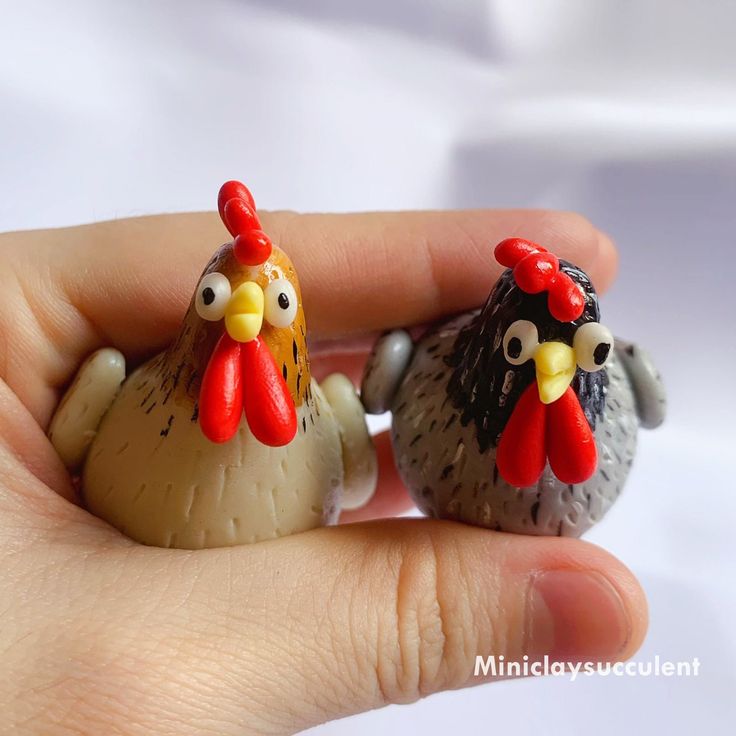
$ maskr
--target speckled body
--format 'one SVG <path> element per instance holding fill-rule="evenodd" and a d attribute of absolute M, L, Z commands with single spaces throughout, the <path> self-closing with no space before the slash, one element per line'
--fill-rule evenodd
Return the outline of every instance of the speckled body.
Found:
<path fill-rule="evenodd" d="M 336 522 L 344 473 L 339 429 L 331 408 L 315 380 L 310 379 L 303 402 L 297 409 L 298 428 L 296 438 L 285 447 L 267 447 L 253 437 L 244 418 L 235 437 L 223 444 L 214 444 L 205 438 L 197 421 L 196 395 L 199 385 L 188 364 L 176 374 L 175 363 L 164 353 L 137 370 L 127 380 L 101 424 L 85 463 L 82 483 L 84 499 L 90 510 L 139 542 L 162 547 L 199 548 L 249 543 Z"/>
<path fill-rule="evenodd" d="M 136 541 L 153 546 L 195 549 L 252 543 L 335 523 L 342 509 L 356 509 L 368 503 L 377 485 L 377 458 L 362 406 L 350 379 L 338 372 L 324 378 L 321 387 L 311 378 L 305 317 L 296 269 L 285 251 L 273 244 L 261 227 L 250 191 L 241 182 L 227 181 L 220 189 L 217 209 L 232 238 L 214 253 L 198 282 L 175 341 L 169 347 L 126 377 L 125 355 L 111 346 L 98 349 L 82 364 L 53 416 L 47 433 L 62 462 L 79 480 L 79 491 L 88 509 Z"/>
<path fill-rule="evenodd" d="M 500 477 L 496 465 L 496 447 L 488 447 L 481 451 L 474 422 L 463 423 L 449 398 L 447 389 L 452 370 L 445 362 L 460 331 L 478 313 L 473 311 L 432 330 L 419 341 L 390 407 L 393 416 L 391 433 L 398 470 L 418 507 L 429 516 L 460 521 L 501 531 L 538 535 L 579 536 L 603 517 L 621 492 L 634 457 L 638 423 L 635 399 L 628 377 L 618 356 L 612 355 L 606 367 L 608 378 L 603 415 L 597 421 L 594 433 L 599 456 L 597 472 L 583 484 L 571 485 L 560 482 L 547 466 L 537 485 L 525 489 L 511 486 Z"/>

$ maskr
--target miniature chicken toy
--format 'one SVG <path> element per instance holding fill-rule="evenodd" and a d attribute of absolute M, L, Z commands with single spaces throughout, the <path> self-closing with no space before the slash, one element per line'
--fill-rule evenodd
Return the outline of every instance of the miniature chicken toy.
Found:
<path fill-rule="evenodd" d="M 222 186 L 218 200 L 221 219 L 235 240 L 220 247 L 204 270 L 177 338 L 170 347 L 125 378 L 125 358 L 113 348 L 97 351 L 82 367 L 51 422 L 49 437 L 71 472 L 79 474 L 83 502 L 94 513 L 137 541 L 163 547 L 194 548 L 236 545 L 280 536 L 335 522 L 341 507 L 355 508 L 367 502 L 376 487 L 377 463 L 362 407 L 349 380 L 338 373 L 327 378 L 320 387 L 310 375 L 305 319 L 297 276 L 289 257 L 263 233 L 250 191 L 237 181 Z"/>
<path fill-rule="evenodd" d="M 539 535 L 579 536 L 604 515 L 620 493 L 634 456 L 638 426 L 657 427 L 664 419 L 665 396 L 661 380 L 644 352 L 635 346 L 615 339 L 600 321 L 598 298 L 586 273 L 530 241 L 512 237 L 495 248 L 496 260 L 506 268 L 483 308 L 430 329 L 415 345 L 402 329 L 386 334 L 376 344 L 363 377 L 362 400 L 369 413 L 392 412 L 392 441 L 398 470 L 419 508 L 429 516 L 455 520 L 503 531 Z"/>

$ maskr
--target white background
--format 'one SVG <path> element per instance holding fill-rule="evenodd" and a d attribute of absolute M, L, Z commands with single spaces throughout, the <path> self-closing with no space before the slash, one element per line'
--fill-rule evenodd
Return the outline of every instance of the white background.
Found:
<path fill-rule="evenodd" d="M 614 235 L 622 251 L 621 278 L 603 304 L 605 320 L 620 335 L 639 341 L 653 353 L 668 385 L 672 409 L 666 427 L 641 437 L 640 454 L 624 497 L 588 538 L 612 550 L 640 575 L 651 602 L 651 632 L 638 658 L 701 659 L 702 676 L 691 680 L 587 678 L 574 684 L 559 680 L 508 682 L 437 696 L 412 706 L 394 707 L 316 729 L 321 734 L 477 732 L 575 734 L 730 732 L 736 719 L 734 551 L 734 411 L 736 231 L 736 4 L 728 2 L 541 0 L 376 0 L 364 3 L 337 0 L 93 1 L 0 1 L 0 229 L 47 226 L 161 211 L 211 208 L 219 183 L 234 176 L 249 182 L 261 207 L 315 210 L 489 206 L 540 206 L 579 210 Z"/>

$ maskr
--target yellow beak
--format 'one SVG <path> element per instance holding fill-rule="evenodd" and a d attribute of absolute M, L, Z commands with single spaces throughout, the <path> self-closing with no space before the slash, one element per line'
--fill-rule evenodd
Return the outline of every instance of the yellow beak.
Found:
<path fill-rule="evenodd" d="M 233 292 L 225 311 L 225 327 L 231 338 L 239 342 L 247 342 L 256 338 L 260 332 L 262 326 L 264 310 L 264 293 L 260 286 L 254 282 L 250 281 L 242 284 Z"/>
<path fill-rule="evenodd" d="M 545 404 L 551 404 L 562 396 L 571 382 L 575 374 L 576 366 L 575 353 L 571 347 L 561 342 L 555 341 L 541 343 L 534 354 L 534 359 L 536 367 L 536 376 L 540 400 Z"/>

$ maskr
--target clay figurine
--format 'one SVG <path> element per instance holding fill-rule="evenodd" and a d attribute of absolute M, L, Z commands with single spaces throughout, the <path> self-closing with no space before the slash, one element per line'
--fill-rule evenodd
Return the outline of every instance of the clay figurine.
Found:
<path fill-rule="evenodd" d="M 81 494 L 88 509 L 140 543 L 165 547 L 196 548 L 243 544 L 284 535 L 335 522 L 341 508 L 355 508 L 367 502 L 376 487 L 377 464 L 363 409 L 348 378 L 335 373 L 320 385 L 310 376 L 305 319 L 297 276 L 289 257 L 263 233 L 250 191 L 237 181 L 223 185 L 218 198 L 220 217 L 234 239 L 219 248 L 203 272 L 175 343 L 125 378 L 125 359 L 116 349 L 102 349 L 86 360 L 52 420 L 48 435 L 70 471 L 79 475 Z"/>
<path fill-rule="evenodd" d="M 586 273 L 530 241 L 511 237 L 495 247 L 495 258 L 505 269 L 484 307 L 431 328 L 414 344 L 408 333 L 397 329 L 377 341 L 363 377 L 361 397 L 368 413 L 392 412 L 392 440 L 398 471 L 420 510 L 433 517 L 456 520 L 501 531 L 538 535 L 579 536 L 602 518 L 621 492 L 634 457 L 638 426 L 657 427 L 664 419 L 665 395 L 659 375 L 641 348 L 617 339 L 600 323 L 598 297 Z"/>

